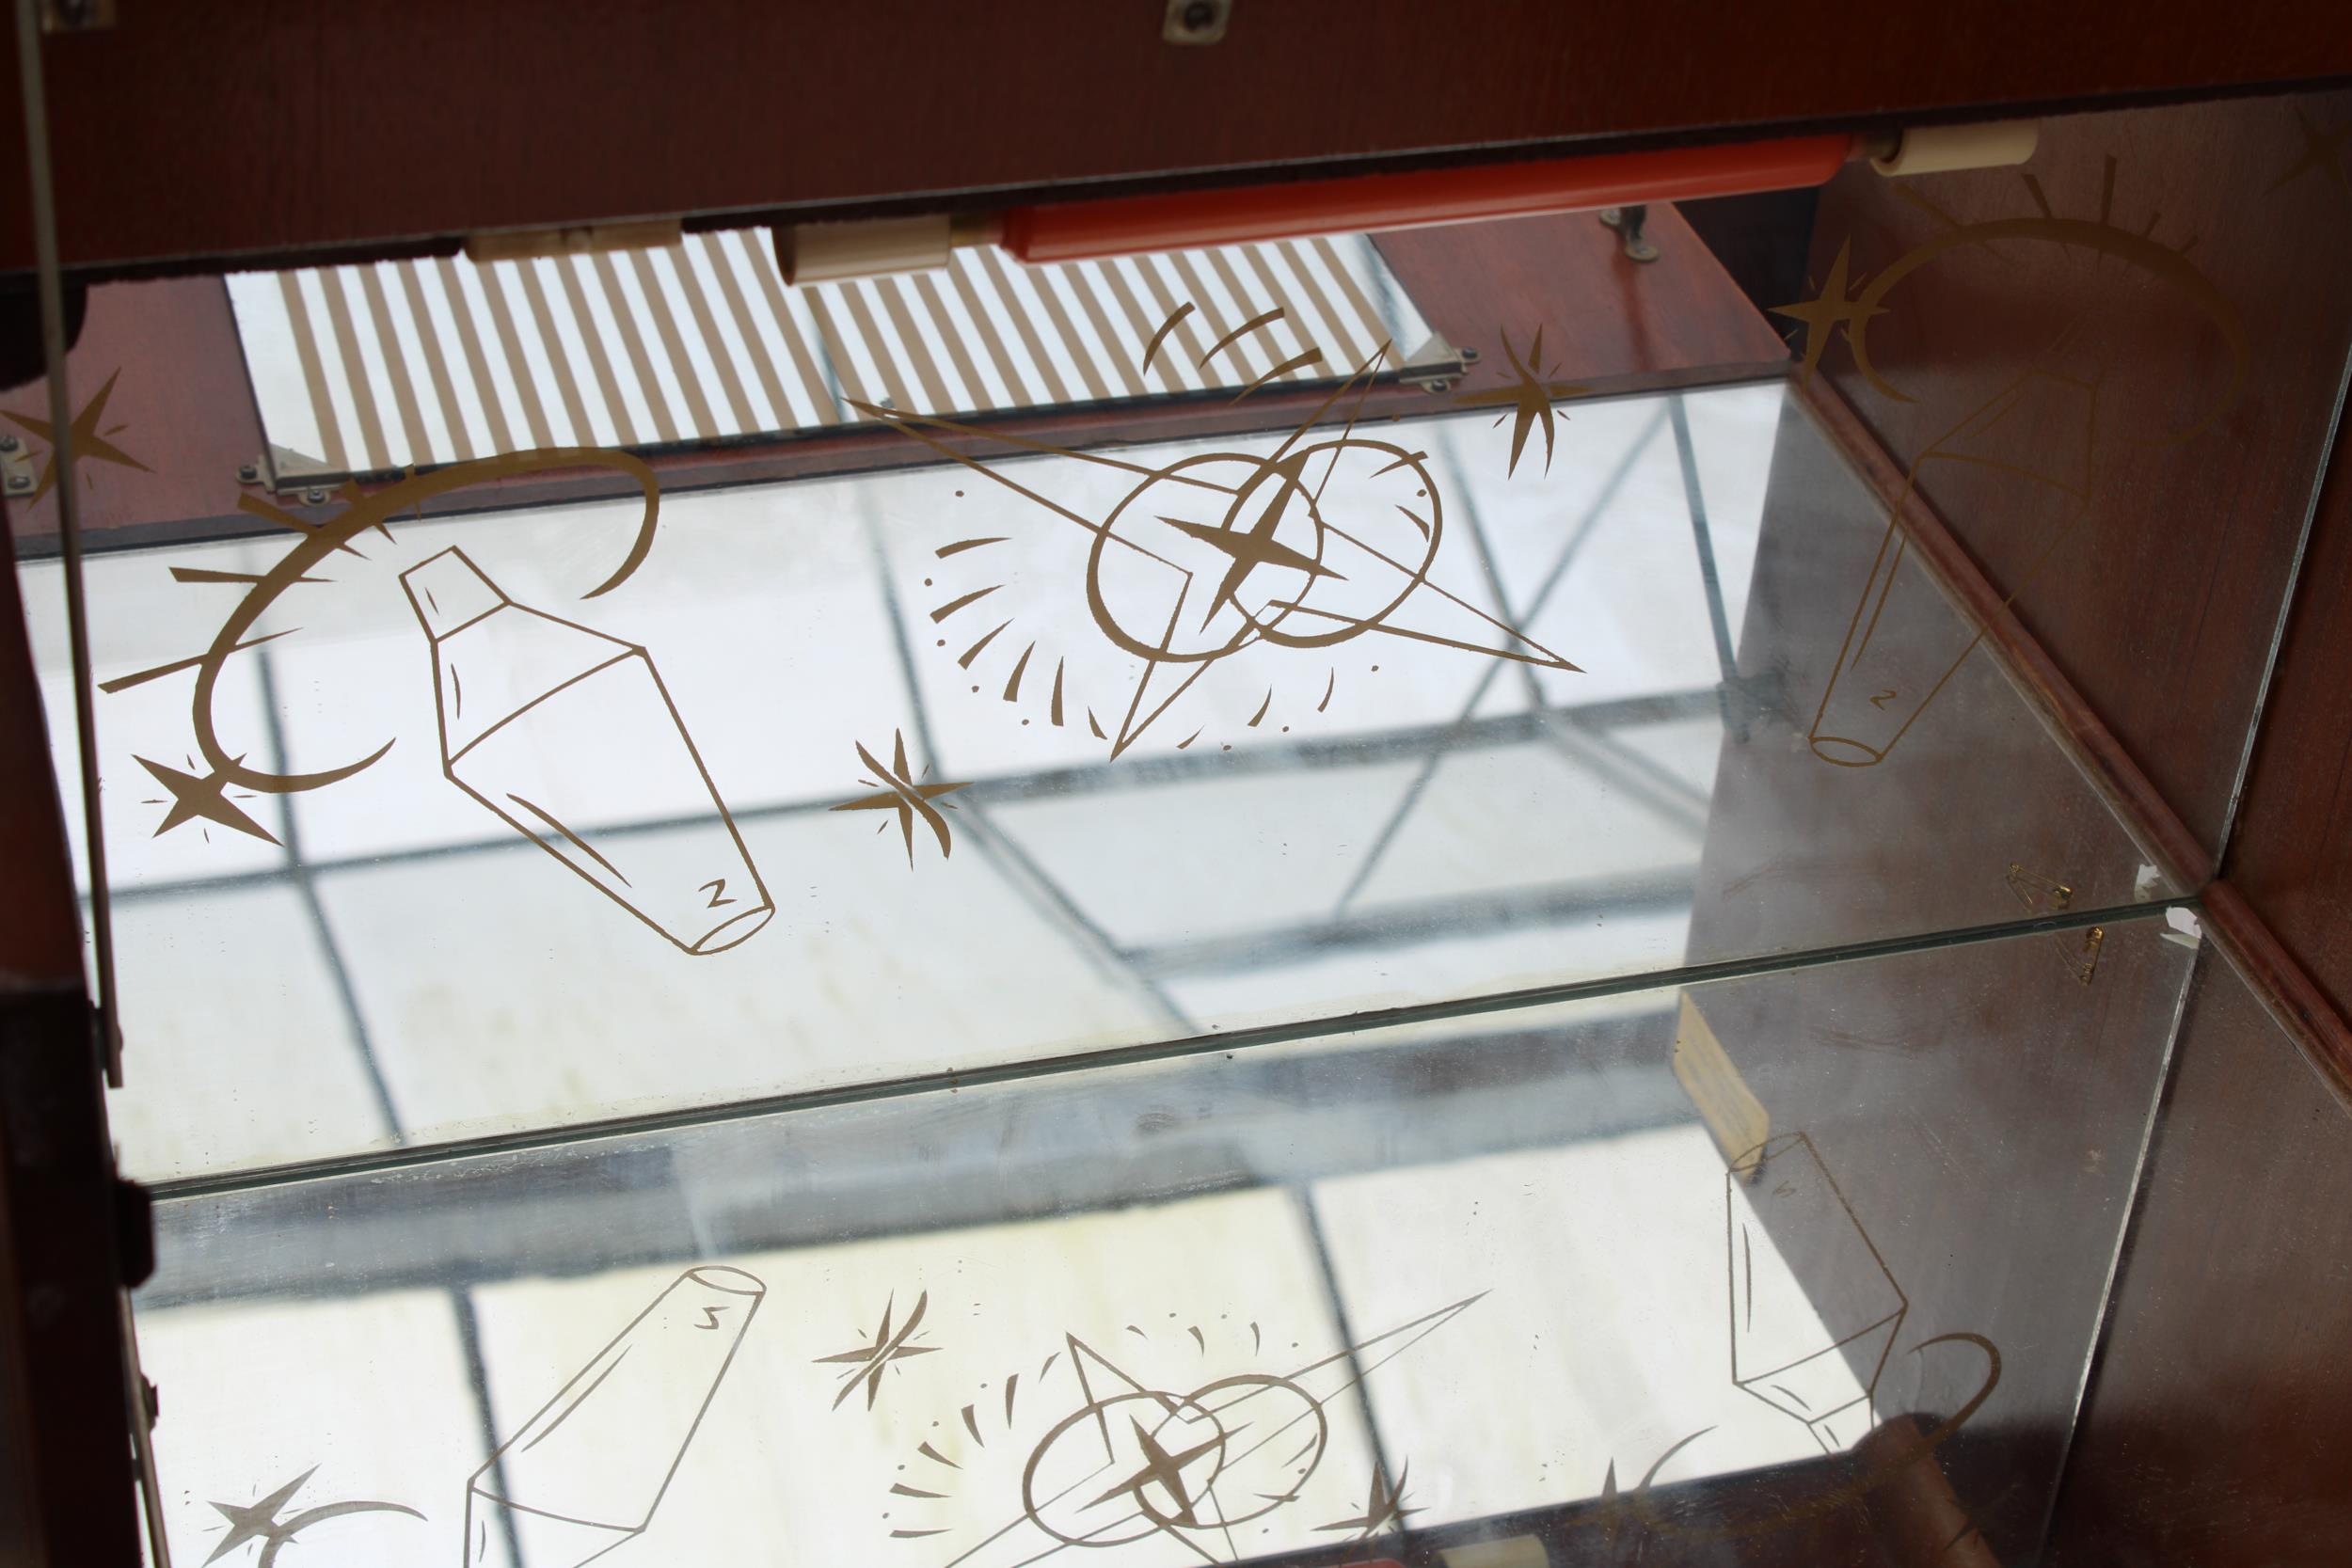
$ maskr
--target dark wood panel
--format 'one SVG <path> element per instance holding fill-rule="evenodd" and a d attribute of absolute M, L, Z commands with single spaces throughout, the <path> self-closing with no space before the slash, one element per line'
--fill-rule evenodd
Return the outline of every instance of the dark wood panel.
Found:
<path fill-rule="evenodd" d="M 1903 472 L 1826 380 L 1798 383 L 1799 396 L 1836 451 L 1858 474 L 1879 504 L 1899 518 L 1911 564 L 1923 567 L 1970 626 L 1983 631 L 1983 646 L 1969 657 L 1994 661 L 2062 748 L 2102 801 L 2124 823 L 2180 891 L 2194 890 L 2213 873 L 2210 856 L 2137 763 L 2043 647 L 2029 634 L 2007 596 L 1982 571 L 1940 515 L 1916 489 L 1905 487 Z M 1907 859 L 1918 857 L 1931 842 L 1966 814 L 1965 803 L 2014 793 L 2033 798 L 2027 780 L 2004 773 L 2005 764 L 1962 740 L 1942 770 L 1924 778 L 1928 800 L 1915 801 L 1900 818 L 1883 823 L 1887 844 Z M 1851 605 L 1831 597 L 1811 610 L 1815 623 L 1834 626 Z M 1882 626 L 1883 634 L 1900 638 L 1903 628 Z M 1807 488 L 1802 478 L 1791 478 L 1791 488 Z M 1963 683 L 1985 673 L 1968 672 Z M 2006 820 L 2027 821 L 2028 813 Z"/>
<path fill-rule="evenodd" d="M 82 481 L 81 519 L 88 531 L 151 525 L 230 512 L 242 491 L 237 468 L 262 460 L 263 440 L 226 289 L 215 277 L 108 284 L 90 290 L 85 327 L 69 356 L 69 390 L 74 419 L 129 463 L 90 454 L 86 442 L 74 463 Z M 0 395 L 0 431 L 24 442 L 35 476 L 48 467 L 50 411 L 45 379 Z M 53 541 L 58 523 L 54 487 L 30 505 L 15 504 L 17 535 L 27 543 Z M 28 430 L 16 418 L 34 420 L 40 429 Z"/>
<path fill-rule="evenodd" d="M 2352 682 L 2345 677 L 2352 665 L 2352 467 L 2340 439 L 2314 520 L 2226 869 L 2230 879 L 2261 914 L 2338 1016 L 2352 1014 Z"/>
<path fill-rule="evenodd" d="M 2312 1568 L 2342 1564 L 2352 1552 L 2352 1489 L 2344 1484 L 2342 1420 L 2352 1401 L 2352 1255 L 2344 1244 L 2346 1212 L 2352 1212 L 2352 1116 L 2230 964 L 2207 958 L 2176 1046 L 2175 1075 L 2146 1170 L 2140 1213 L 2116 1288 L 2108 1334 L 2080 1425 L 2048 1557 L 2055 1568 Z"/>
<path fill-rule="evenodd" d="M 1824 286 L 1848 243 L 1850 280 L 1875 276 L 1956 224 L 2037 216 L 2042 198 L 2060 218 L 2110 222 L 2055 243 L 2028 235 L 1953 247 L 1889 291 L 1867 341 L 1879 372 L 1914 401 L 1899 403 L 1867 383 L 1842 340 L 1822 364 L 1895 460 L 1904 467 L 2034 369 L 2098 383 L 2090 420 L 2013 418 L 1980 444 L 2019 467 L 2088 484 L 2089 515 L 2068 533 L 2078 501 L 2057 488 L 1983 467 L 1942 463 L 1919 485 L 2069 681 L 2083 694 L 2210 854 L 2220 839 L 2352 330 L 2352 287 L 2338 257 L 2348 223 L 2341 166 L 2292 173 L 2308 149 L 2300 116 L 2323 132 L 2352 118 L 2352 96 L 2335 93 L 2045 120 L 2042 147 L 2026 167 L 1935 176 L 1899 183 L 1851 169 L 1824 190 L 1813 248 L 1814 278 Z M 2233 338 L 2198 305 L 2199 290 L 2130 255 L 2142 230 L 2190 263 L 2242 322 L 2246 384 L 2233 400 Z M 2202 433 L 2170 441 L 2218 404 L 2224 412 Z M 2077 330 L 2062 350 L 2050 345 L 2070 324 Z"/>
<path fill-rule="evenodd" d="M 15 563 L 4 529 L 0 529 L 0 853 L 5 853 L 5 872 L 0 874 L 0 995 L 82 983 L 81 927 L 40 689 L 35 677 Z"/>
<path fill-rule="evenodd" d="M 73 261 L 207 256 L 660 214 L 767 208 L 1200 171 L 1299 168 L 1406 151 L 1596 137 L 2315 77 L 2352 71 L 2352 40 L 2328 0 L 2262 0 L 2224 11 L 2174 0 L 2139 7 L 2126 26 L 2097 0 L 1993 0 L 1963 27 L 1926 25 L 1910 11 L 1810 1 L 1689 11 L 1629 0 L 1566 7 L 1541 0 L 1437 8 L 1404 0 L 1241 0 L 1223 42 L 1200 48 L 1162 40 L 1163 0 L 1031 0 L 1020 6 L 944 6 L 903 0 L 845 6 L 555 0 L 434 8 L 428 22 L 396 0 L 184 0 L 122 6 L 113 27 L 54 39 L 46 49 L 65 254 Z M 0 266 L 27 262 L 20 116 L 0 115 Z"/>
<path fill-rule="evenodd" d="M 119 1316 L 124 1284 L 116 1243 L 126 1196 L 116 1186 L 87 1004 L 78 983 L 42 992 L 0 993 L 0 1284 L 10 1288 L 0 1298 L 0 1418 L 31 1437 L 21 1445 L 0 1437 L 0 1460 L 18 1471 L 13 1482 L 36 1500 L 37 1534 L 0 1538 L 0 1559 L 14 1568 L 137 1568 L 140 1562 L 129 1418 L 131 1408 Z"/>
<path fill-rule="evenodd" d="M 1454 226 L 1386 234 L 1375 242 L 1395 277 L 1432 326 L 1454 345 L 1475 348 L 1483 358 L 1463 388 L 1472 393 L 1511 379 L 1503 339 L 1524 358 L 1534 352 L 1536 332 L 1542 330 L 1543 378 L 1613 394 L 1748 374 L 1778 373 L 1787 359 L 1783 342 L 1673 207 L 1651 206 L 1645 232 L 1660 252 L 1654 262 L 1628 259 L 1616 233 L 1589 214 Z"/>

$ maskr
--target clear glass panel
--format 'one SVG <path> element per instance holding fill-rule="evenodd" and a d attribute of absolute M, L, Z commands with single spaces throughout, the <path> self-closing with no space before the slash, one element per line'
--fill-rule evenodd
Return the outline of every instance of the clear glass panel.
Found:
<path fill-rule="evenodd" d="M 2004 1554 L 2037 1539 L 2084 1373 L 2195 943 L 2152 916 L 2107 925 L 2090 985 L 2046 933 L 1270 1047 L 909 1094 L 174 1200 L 161 1213 L 167 1266 L 139 1300 L 149 1365 L 176 1392 L 162 1455 L 192 1497 L 243 1503 L 310 1469 L 313 1497 L 410 1507 L 321 1524 L 342 1560 L 569 1563 L 628 1538 L 662 1560 L 844 1560 L 1001 1564 L 1126 1542 L 1116 1561 L 1248 1560 L 1408 1531 L 1417 1551 L 1534 1534 L 1564 1562 L 1609 1530 L 1673 1544 L 1677 1560 L 1734 1562 L 1758 1539 L 1837 1561 L 1902 1487 L 1904 1418 L 1946 1446 L 1960 1507 Z M 258 1376 L 299 1378 L 298 1400 L 254 1400 Z M 212 1544 L 193 1509 L 179 1551 Z"/>
<path fill-rule="evenodd" d="M 1386 420 L 1344 449 L 1305 432 L 993 461 L 664 498 L 644 562 L 621 591 L 582 600 L 644 537 L 642 502 L 582 503 L 335 530 L 350 549 L 245 540 L 126 549 L 92 565 L 93 634 L 117 776 L 148 782 L 109 795 L 125 951 L 126 1023 L 137 1038 L 173 1037 L 117 1108 L 126 1151 L 144 1175 L 184 1174 L 726 1101 L 1743 958 L 2025 913 L 1999 876 L 1947 889 L 1945 854 L 2065 866 L 2086 903 L 2129 904 L 2145 857 L 1994 659 L 1963 661 L 1915 748 L 1930 777 L 1963 767 L 2038 799 L 2029 821 L 1962 821 L 1931 855 L 1880 873 L 1872 840 L 1845 825 L 1886 793 L 1875 770 L 1821 768 L 1781 694 L 1827 677 L 1840 626 L 1784 610 L 1867 575 L 1884 518 L 1779 384 L 1578 404 L 1549 470 L 1509 474 L 1511 433 L 1482 414 Z M 1277 552 L 1313 489 L 1328 581 L 1379 599 L 1304 620 L 1216 600 L 1247 571 L 1327 580 L 1193 538 L 1233 507 L 1269 514 Z M 262 776 L 360 769 L 325 787 L 181 803 L 206 738 Z M 1760 906 L 1736 895 L 1768 865 L 1793 858 L 1876 881 L 1872 898 Z M 140 678 L 214 642 L 238 605 L 240 626 L 195 734 L 184 673 Z M 1931 595 L 1880 639 L 1964 644 L 1962 613 Z M 1810 818 L 1758 821 L 1756 799 L 1798 772 Z M 1169 632 L 1201 661 L 1143 658 L 1117 642 Z M 1307 457 L 1297 496 L 1261 494 L 1280 466 L 1283 446 Z M 35 627 L 63 693 L 63 626 Z M 235 1000 L 264 987 L 282 1003 L 258 1021 Z M 1803 499 L 1800 515 L 1767 516 L 1772 488 Z M 1693 894 L 1708 881 L 1727 893 L 1694 925 Z"/>
<path fill-rule="evenodd" d="M 981 246 L 925 274 L 787 285 L 765 230 L 697 231 L 639 250 L 348 263 L 94 286 L 71 367 L 75 461 L 60 471 L 41 387 L 0 398 L 0 459 L 61 781 L 77 777 L 56 497 L 81 498 L 126 1085 L 109 1103 L 125 1171 L 159 1184 L 163 1266 L 136 1305 L 179 1551 L 199 1560 L 315 1542 L 340 1562 L 841 1561 L 1007 1568 L 1085 1548 L 1109 1561 L 1494 1568 L 1598 1558 L 1867 1564 L 1922 1530 L 2023 1561 L 2040 1548 L 2171 1050 L 2204 882 L 2226 828 L 2352 335 L 2352 287 L 2308 228 L 2342 193 L 2311 153 L 2352 103 L 2311 94 L 2042 119 L 2026 162 L 1886 178 L 1857 158 L 1818 192 L 1032 266 Z"/>

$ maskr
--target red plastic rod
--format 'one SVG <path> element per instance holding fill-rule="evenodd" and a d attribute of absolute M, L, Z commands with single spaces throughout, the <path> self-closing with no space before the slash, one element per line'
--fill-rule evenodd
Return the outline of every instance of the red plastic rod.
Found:
<path fill-rule="evenodd" d="M 1821 185 L 1840 168 L 1854 149 L 1851 135 L 1829 135 L 1698 148 L 1683 148 L 1055 204 L 1011 210 L 1006 215 L 1002 242 L 1006 249 L 1027 262 L 1043 263 L 1330 233 L 1391 230 Z"/>

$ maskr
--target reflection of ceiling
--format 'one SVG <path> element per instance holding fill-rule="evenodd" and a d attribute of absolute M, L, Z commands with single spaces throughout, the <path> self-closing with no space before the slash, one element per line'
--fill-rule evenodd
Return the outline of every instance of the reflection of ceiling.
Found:
<path fill-rule="evenodd" d="M 329 788 L 249 802 L 275 838 L 165 832 L 151 788 L 106 796 L 128 1029 L 142 1064 L 113 1110 L 127 1163 L 145 1178 L 248 1180 L 233 1172 L 623 1117 L 724 1117 L 740 1102 L 1345 1014 L 1658 969 L 1678 958 L 1721 736 L 1710 610 L 1660 399 L 1579 406 L 1555 470 L 1503 477 L 1509 435 L 1480 414 L 1383 427 L 1429 450 L 1464 510 L 1450 573 L 1590 659 L 1555 692 L 1517 667 L 1413 642 L 1352 662 L 1327 714 L 1306 699 L 1251 728 L 1265 689 L 1246 679 L 1198 695 L 1232 747 L 1155 745 L 1106 762 L 1105 744 L 1000 701 L 1005 666 L 962 668 L 915 611 L 949 588 L 932 544 L 1029 521 L 958 469 L 914 470 L 683 496 L 663 504 L 660 545 L 625 592 L 585 602 L 559 578 L 636 526 L 628 508 L 562 507 L 398 525 L 332 582 L 301 588 L 304 631 L 252 648 L 225 665 L 214 703 L 228 743 L 260 768 L 316 767 L 399 740 L 375 766 Z M 649 649 L 777 909 L 758 941 L 687 966 L 647 962 L 646 935 L 440 776 L 432 659 L 395 573 L 446 552 L 457 538 L 513 592 Z M 238 543 L 111 553 L 92 562 L 95 653 L 103 681 L 200 644 L 222 602 L 202 573 L 262 564 L 263 547 Z M 1687 394 L 1730 615 L 1740 611 L 1777 388 Z M 614 866 L 668 866 L 715 825 L 707 789 L 675 796 L 629 752 L 598 775 L 599 809 L 571 816 Z M 954 856 L 907 861 L 888 814 L 833 811 L 864 797 L 852 740 L 889 761 L 901 725 L 910 769 L 954 784 Z M 107 696 L 107 747 L 180 763 L 188 705 L 183 676 L 128 686 Z M 1083 604 L 1057 587 L 1049 531 L 1007 579 L 1029 595 L 1029 635 L 1075 643 L 1089 631 Z M 1597 566 L 1639 572 L 1645 613 L 1613 614 L 1620 591 Z M 35 626 L 53 680 L 63 681 L 61 641 Z"/>
<path fill-rule="evenodd" d="M 1291 1484 L 1253 1488 L 1225 1503 L 1277 1505 L 1212 1561 L 1327 1545 L 1363 1527 L 1372 1476 L 1384 1474 L 1421 1529 L 1597 1495 L 1613 1471 L 1629 1487 L 1665 1445 L 1700 1432 L 1666 1480 L 1788 1463 L 1815 1448 L 1801 1423 L 1739 1392 L 1724 1369 L 1725 1227 L 1749 1211 L 1703 1129 L 1643 1115 L 1621 1069 L 1592 1066 L 1647 1044 L 1553 1016 L 1514 1037 L 1391 1047 L 1391 1068 L 1351 1096 L 1328 1096 L 1372 1062 L 1369 1051 L 1232 1066 L 1204 1061 L 1062 1085 L 1049 1116 L 1032 1092 L 783 1116 L 754 1148 L 696 1148 L 711 1129 L 646 1139 L 676 1183 L 675 1207 L 586 1212 L 581 1188 L 624 1192 L 657 1166 L 592 1168 L 576 1148 L 433 1168 L 407 1179 L 450 1215 L 504 1185 L 516 1199 L 485 1205 L 493 1226 L 578 1232 L 568 1260 L 545 1250 L 513 1270 L 474 1275 L 462 1248 L 447 1272 L 319 1285 L 364 1255 L 366 1239 L 327 1258 L 307 1243 L 348 1227 L 386 1240 L 370 1210 L 408 1200 L 373 1177 L 279 1190 L 264 1211 L 235 1197 L 177 1201 L 243 1275 L 234 1295 L 142 1296 L 141 1340 L 180 1415 L 158 1433 L 176 1492 L 242 1501 L 317 1462 L 321 1496 L 381 1497 L 446 1519 L 469 1472 L 485 1494 L 576 1485 L 597 1475 L 658 1560 L 771 1562 L 781 1541 L 818 1561 L 896 1560 L 941 1568 L 1023 1514 L 1025 1463 L 1054 1447 L 1087 1402 L 1139 1389 L 1227 1389 L 1237 1459 L 1312 1399 L 1328 1444 L 1319 1460 L 1288 1443 L 1266 1452 Z M 1054 1165 L 1030 1213 L 922 1214 L 860 1235 L 826 1231 L 826 1216 L 864 1218 L 854 1194 L 795 1183 L 865 1133 L 864 1164 L 945 1196 L 993 1137 L 1041 1137 L 1041 1122 L 1166 1165 L 1164 1201 L 1057 1200 Z M 1308 1150 L 1243 1190 L 1214 1190 L 1184 1156 L 1186 1112 L 1205 1126 L 1235 1116 L 1261 1150 Z M 389 1513 L 317 1538 L 345 1564 L 415 1562 L 419 1527 Z M 910 1329 L 918 1353 L 885 1366 L 873 1400 L 838 1398 L 842 1354 Z M 724 1337 L 695 1333 L 714 1285 L 764 1291 L 768 1303 L 712 1373 Z M 1505 1140 L 1486 1133 L 1461 1073 L 1482 1077 L 1492 1112 L 1507 1094 L 1543 1104 Z M 765 1170 L 771 1208 L 800 1212 L 798 1244 L 763 1241 L 744 1199 Z M 527 1449 L 575 1410 L 596 1448 L 551 1472 L 559 1446 Z M 1787 1294 L 1788 1261 L 1760 1234 L 1747 1266 Z M 193 1505 L 167 1513 L 199 1560 L 215 1515 Z M 1134 1565 L 1181 1562 L 1139 1540 L 1099 1560 Z M 1798 1291 L 1791 1333 L 1825 1338 Z M 1572 1126 L 1591 1100 L 1630 1118 Z M 505 1562 L 495 1527 L 468 1561 Z M 250 1397 L 257 1367 L 283 1383 L 271 1400 Z M 501 1438 L 515 1465 L 474 1468 Z M 1116 1468 L 1092 1481 L 1080 1503 L 1130 1475 Z M 690 1289 L 693 1311 L 657 1310 Z"/>
<path fill-rule="evenodd" d="M 689 445 L 858 421 L 852 402 L 930 414 L 987 412 L 1248 387 L 1259 379 L 1334 379 L 1392 340 L 1399 356 L 1419 350 L 1429 332 L 1366 241 L 1316 239 L 1028 268 L 986 247 L 958 251 L 939 272 L 794 287 L 779 281 L 766 229 L 692 234 L 665 247 L 480 263 L 459 257 L 233 276 L 228 283 L 278 479 L 292 483 L 455 461 L 541 447 Z M 1155 329 L 1181 310 L 1163 345 Z"/>
<path fill-rule="evenodd" d="M 625 1262 L 691 1261 L 713 1235 L 734 1248 L 783 1248 L 1153 1202 L 1184 1194 L 1301 1181 L 1596 1139 L 1691 1120 L 1691 1106 L 1662 1065 L 1672 1015 L 1663 993 L 1640 992 L 1602 1004 L 1550 1009 L 1495 1030 L 1480 1020 L 1256 1051 L 1224 1065 L 1206 1084 L 1182 1066 L 1093 1074 L 1082 1098 L 1058 1082 L 1014 1084 L 959 1096 L 950 1118 L 936 1095 L 896 1098 L 539 1150 L 521 1161 L 436 1167 L 433 1180 L 389 1186 L 365 1207 L 321 1215 L 312 1191 L 278 1185 L 210 1200 L 166 1203 L 158 1212 L 160 1274 L 141 1293 L 151 1307 L 280 1293 L 337 1294 L 434 1282 L 483 1283 L 536 1274 L 566 1275 Z M 216 1245 L 224 1227 L 273 1236 L 312 1263 L 298 1284 L 281 1277 L 283 1253 Z M 1140 1134 L 1152 1158 L 1134 1158 Z"/>

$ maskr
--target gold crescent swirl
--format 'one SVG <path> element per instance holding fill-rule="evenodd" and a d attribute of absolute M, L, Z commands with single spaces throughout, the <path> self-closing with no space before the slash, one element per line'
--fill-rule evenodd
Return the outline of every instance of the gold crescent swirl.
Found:
<path fill-rule="evenodd" d="M 308 531 L 249 591 L 230 613 L 199 664 L 191 716 L 198 747 L 215 776 L 238 786 L 264 794 L 291 794 L 323 787 L 355 775 L 381 758 L 394 743 L 389 740 L 370 755 L 343 766 L 304 773 L 273 773 L 248 768 L 228 754 L 215 734 L 213 711 L 215 689 L 222 669 L 242 640 L 283 591 L 359 533 L 428 499 L 497 478 L 568 467 L 597 467 L 615 469 L 637 481 L 645 497 L 644 511 L 629 551 L 612 576 L 581 597 L 592 598 L 612 591 L 633 575 L 650 551 L 658 519 L 660 485 L 652 468 L 634 455 L 596 448 L 541 449 L 461 464 L 415 476 L 358 499 L 338 517 Z"/>
<path fill-rule="evenodd" d="M 2184 441 L 2207 428 L 2234 404 L 2243 388 L 2250 368 L 2250 347 L 2241 316 L 2225 295 L 2180 253 L 2157 242 L 2089 219 L 2025 217 L 1980 222 L 1955 229 L 1909 251 L 1880 272 L 1852 302 L 1857 313 L 1848 329 L 1849 343 L 1858 371 L 1880 393 L 1899 402 L 1915 401 L 1882 376 L 1871 360 L 1867 339 L 1869 325 L 1888 293 L 1912 273 L 1955 249 L 2004 240 L 2042 241 L 2112 256 L 2176 287 L 2213 322 L 2227 342 L 2233 359 L 2230 377 L 2208 411 L 2190 427 L 2161 438 L 2163 442 Z"/>

